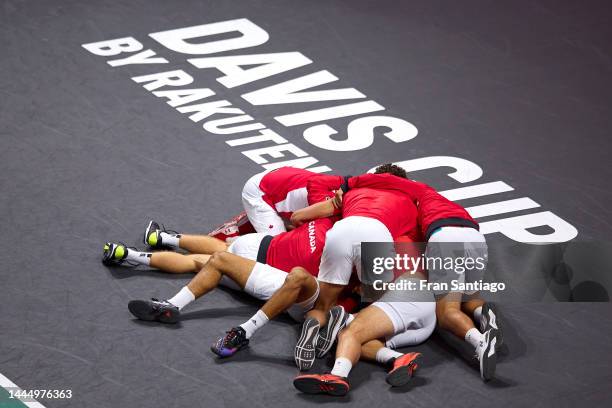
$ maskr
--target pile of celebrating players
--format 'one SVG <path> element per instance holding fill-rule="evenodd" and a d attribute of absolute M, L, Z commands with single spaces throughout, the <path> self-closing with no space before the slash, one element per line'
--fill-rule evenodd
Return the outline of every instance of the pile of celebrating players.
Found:
<path fill-rule="evenodd" d="M 147 251 L 140 251 L 119 242 L 109 242 L 104 245 L 103 262 L 108 265 L 144 265 L 169 273 L 196 273 L 195 277 L 175 295 L 167 299 L 131 300 L 128 309 L 137 319 L 167 323 L 178 323 L 185 307 L 221 285 L 244 292 L 266 303 L 250 318 L 229 330 L 212 344 L 211 351 L 222 358 L 231 357 L 245 347 L 269 321 L 284 312 L 303 325 L 294 350 L 295 363 L 301 372 L 292 382 L 299 391 L 310 394 L 346 395 L 350 389 L 350 372 L 360 359 L 379 362 L 387 371 L 386 380 L 393 388 L 408 384 L 418 367 L 421 353 L 398 351 L 425 342 L 436 329 L 453 335 L 473 347 L 483 381 L 494 378 L 498 349 L 503 341 L 496 305 L 481 299 L 478 292 L 440 291 L 374 291 L 365 303 L 359 294 L 364 290 L 361 256 L 362 243 L 423 242 L 426 256 L 450 256 L 488 259 L 486 242 L 477 224 L 463 207 L 445 198 L 426 184 L 411 180 L 404 169 L 392 164 L 384 164 L 371 173 L 355 176 L 341 176 L 320 174 L 297 168 L 285 167 L 257 174 L 247 181 L 242 192 L 244 215 L 205 235 L 187 234 L 169 230 L 154 221 L 149 222 L 142 237 Z M 394 275 L 393 280 L 401 286 L 402 281 L 414 280 L 434 282 L 448 277 L 448 271 L 433 269 Z M 312 368 L 316 358 L 323 357 L 335 347 L 335 362 L 330 373 L 320 374 L 304 373 Z"/>

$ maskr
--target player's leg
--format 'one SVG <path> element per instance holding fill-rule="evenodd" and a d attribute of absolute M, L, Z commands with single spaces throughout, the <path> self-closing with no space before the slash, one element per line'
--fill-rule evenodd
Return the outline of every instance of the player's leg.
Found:
<path fill-rule="evenodd" d="M 404 354 L 394 351 L 399 348 L 418 345 L 428 339 L 434 331 L 436 323 L 435 311 L 436 305 L 432 294 L 428 292 L 423 292 L 416 294 L 406 292 L 388 293 L 372 305 L 382 311 L 393 326 L 393 331 L 385 336 L 384 344 L 378 338 L 368 342 L 362 348 L 362 359 L 374 360 L 382 364 L 389 369 L 386 381 L 393 386 L 400 386 L 408 383 L 418 366 L 416 360 L 420 357 L 420 353 L 410 353 Z"/>
<path fill-rule="evenodd" d="M 479 298 L 475 297 L 468 300 L 464 300 L 461 305 L 462 312 L 469 316 L 473 316 L 472 317 L 476 323 L 480 323 L 480 318 L 482 315 L 482 307 L 485 302 Z"/>
<path fill-rule="evenodd" d="M 270 297 L 258 312 L 242 324 L 227 331 L 225 336 L 218 339 L 211 348 L 214 353 L 222 357 L 229 357 L 239 350 L 237 344 L 248 344 L 249 339 L 270 320 L 274 318 L 284 311 L 288 312 L 295 320 L 301 320 L 306 312 L 311 309 L 318 295 L 318 281 L 304 269 L 299 267 L 292 269 L 288 274 L 271 267 L 269 265 L 257 264 L 246 285 L 245 291 L 259 294 L 259 298 Z"/>
<path fill-rule="evenodd" d="M 379 221 L 371 218 L 352 216 L 343 219 L 334 224 L 333 228 L 327 232 L 319 270 L 318 281 L 327 285 L 321 285 L 321 293 L 313 310 L 309 312 L 308 316 L 317 319 L 322 326 L 326 323 L 329 310 L 333 307 L 342 288 L 348 284 L 354 267 L 357 269 L 359 275 L 361 264 L 360 242 L 393 242 L 393 238 L 385 226 Z"/>
<path fill-rule="evenodd" d="M 503 343 L 503 333 L 502 326 L 496 304 L 482 300 L 477 294 L 471 295 L 467 301 L 465 299 L 465 295 L 460 309 L 467 315 L 472 317 L 477 327 L 479 327 L 481 332 L 484 333 L 493 328 L 497 330 L 497 336 L 496 348 L 499 349 Z"/>
<path fill-rule="evenodd" d="M 218 286 L 223 276 L 226 276 L 236 283 L 243 290 L 255 265 L 256 261 L 244 258 L 228 252 L 216 252 L 211 256 L 209 260 L 193 279 L 189 282 L 187 286 L 193 294 L 196 299 L 206 294 Z"/>
<path fill-rule="evenodd" d="M 362 345 L 361 350 L 361 360 L 375 362 L 379 362 L 377 356 L 379 355 L 379 351 L 384 350 L 389 350 L 394 353 L 393 357 L 402 355 L 402 353 L 396 352 L 394 350 L 387 348 L 383 339 L 374 339 L 376 340 L 371 340 Z M 385 360 L 380 363 L 385 364 L 387 360 Z"/>
<path fill-rule="evenodd" d="M 462 282 L 479 280 L 483 278 L 488 258 L 488 254 L 485 237 L 477 230 L 472 228 L 452 227 L 443 227 L 430 237 L 426 250 L 427 259 L 438 257 L 453 257 L 473 260 L 475 265 L 480 265 L 481 267 L 467 271 L 457 271 L 451 268 L 429 268 L 429 280 L 448 282 L 455 280 Z M 468 310 L 466 305 L 462 308 L 462 303 L 465 295 L 473 295 L 473 293 L 450 292 L 445 291 L 437 294 L 436 314 L 440 328 L 449 331 L 457 337 L 463 339 L 474 347 L 480 364 L 481 378 L 486 381 L 494 377 L 496 365 L 496 349 L 498 330 L 493 327 L 487 327 L 486 331 L 482 332 L 477 329 L 472 318 L 474 310 Z M 478 307 L 476 302 L 472 302 L 472 306 Z"/>
<path fill-rule="evenodd" d="M 161 227 L 157 222 L 151 220 L 147 226 L 144 233 L 144 243 L 153 249 L 161 249 L 165 248 L 178 249 L 183 249 L 194 254 L 213 254 L 214 252 L 225 251 L 227 248 L 227 244 L 219 239 L 206 235 L 182 234 L 175 231 L 171 231 Z"/>
<path fill-rule="evenodd" d="M 379 300 L 359 313 L 338 336 L 338 345 L 336 351 L 336 363 L 330 375 L 304 377 L 306 391 L 316 392 L 316 380 L 323 385 L 322 389 L 334 389 L 336 382 L 341 389 L 348 387 L 347 374 L 360 357 L 373 359 L 389 366 L 390 370 L 387 376 L 387 382 L 394 386 L 399 386 L 408 382 L 417 366 L 416 362 L 421 353 L 410 353 L 403 355 L 392 350 L 394 348 L 416 345 L 426 340 L 435 329 L 435 302 L 431 292 L 389 291 Z M 386 345 L 375 341 L 382 338 L 386 338 Z M 414 279 L 412 278 L 400 277 L 399 279 Z M 365 350 L 365 356 L 359 356 Z"/>
<path fill-rule="evenodd" d="M 126 264 L 132 266 L 144 265 L 170 273 L 194 273 L 200 270 L 203 264 L 208 261 L 210 255 L 198 254 L 183 254 L 167 251 L 152 252 L 140 251 L 134 248 L 128 247 L 120 243 L 107 242 L 104 247 L 103 263 L 107 265 L 121 265 Z M 223 245 L 217 246 L 222 250 L 228 247 L 224 242 Z"/>
<path fill-rule="evenodd" d="M 184 287 L 174 296 L 167 300 L 161 300 L 153 299 L 149 301 L 141 300 L 131 301 L 128 306 L 131 313 L 139 319 L 151 321 L 158 321 L 166 323 L 176 323 L 180 318 L 180 310 L 199 297 L 221 284 L 237 289 L 244 289 L 252 272 L 258 270 L 255 260 L 265 235 L 255 233 L 238 237 L 227 249 L 228 252 L 215 252 L 189 284 Z M 257 293 L 250 293 L 247 289 L 247 293 L 257 297 Z M 193 262 L 199 263 L 196 257 Z"/>
<path fill-rule="evenodd" d="M 418 353 L 408 353 L 400 355 L 395 350 L 401 348 L 421 344 L 429 338 L 435 329 L 436 325 L 436 318 L 435 313 L 436 305 L 432 294 L 427 294 L 431 297 L 431 301 L 427 301 L 392 303 L 387 304 L 394 308 L 398 313 L 403 323 L 403 327 L 400 332 L 386 339 L 385 343 L 385 347 L 378 350 L 375 359 L 389 369 L 386 378 L 386 382 L 392 386 L 398 387 L 407 384 L 411 379 L 418 367 L 417 360 L 421 355 Z"/>
<path fill-rule="evenodd" d="M 376 362 L 382 365 L 388 372 L 386 380 L 391 386 L 398 387 L 407 384 L 418 366 L 416 360 L 420 357 L 420 353 L 411 352 L 409 353 L 402 353 L 388 346 L 383 339 L 376 339 L 368 342 L 362 345 L 361 356 L 361 360 L 366 361 Z"/>
<path fill-rule="evenodd" d="M 489 380 L 493 378 L 496 366 L 496 360 L 495 347 L 497 342 L 495 329 L 490 329 L 483 334 L 475 327 L 474 322 L 470 317 L 461 310 L 461 293 L 451 292 L 437 299 L 436 312 L 438 323 L 441 328 L 450 332 L 459 338 L 464 340 L 474 347 L 480 366 L 481 377 L 485 380 Z"/>
<path fill-rule="evenodd" d="M 302 267 L 295 267 L 287 275 L 283 284 L 261 308 L 270 319 L 272 319 L 291 307 L 296 304 L 301 304 L 311 299 L 319 292 L 318 280 Z M 298 320 L 300 316 L 295 316 Z"/>
<path fill-rule="evenodd" d="M 323 251 L 318 278 L 320 285 L 320 293 L 313 310 L 309 311 L 294 353 L 299 367 L 304 370 L 309 369 L 314 362 L 315 354 L 324 355 L 334 343 L 337 332 L 343 326 L 346 317 L 342 309 L 335 309 L 336 314 L 331 312 L 343 288 L 348 284 L 354 267 L 360 277 L 361 256 L 360 247 L 360 242 L 393 242 L 392 237 L 387 228 L 380 221 L 370 218 L 352 216 L 337 222 L 331 230 L 327 232 L 325 245 Z M 326 338 L 320 339 L 319 332 L 322 326 Z M 329 317 L 336 317 L 332 322 L 327 321 Z"/>
<path fill-rule="evenodd" d="M 149 301 L 139 300 L 130 301 L 128 306 L 131 313 L 141 320 L 158 321 L 165 323 L 176 323 L 180 318 L 180 311 L 190 303 L 217 287 L 225 276 L 235 283 L 240 289 L 244 289 L 250 275 L 256 265 L 255 261 L 238 256 L 228 252 L 218 252 L 213 254 L 194 278 L 174 296 L 166 300 L 153 299 Z"/>
<path fill-rule="evenodd" d="M 307 316 L 304 322 L 294 350 L 295 361 L 300 370 L 308 370 L 313 366 L 316 355 L 320 328 L 327 325 L 329 314 L 343 288 L 349 282 L 353 267 L 353 243 L 352 239 L 353 227 L 348 217 L 336 223 L 332 229 L 327 232 L 319 270 L 318 280 L 320 284 L 320 290 L 319 295 L 312 310 L 308 311 Z"/>
<path fill-rule="evenodd" d="M 282 286 L 278 289 L 266 304 L 262 307 L 262 311 L 272 318 L 286 309 L 291 317 L 298 321 L 303 321 L 305 313 L 311 310 L 319 295 L 319 285 L 317 280 L 309 272 L 304 269 L 299 267 L 291 270 Z M 319 327 L 319 323 L 314 319 L 309 319 L 303 324 L 301 333 L 294 349 L 294 357 L 297 367 L 301 370 L 309 369 L 314 362 L 315 356 L 315 347 Z"/>
<path fill-rule="evenodd" d="M 181 234 L 178 244 L 178 248 L 183 249 L 193 254 L 210 254 L 226 250 L 228 245 L 224 242 L 216 238 L 205 235 L 201 235 Z"/>
<path fill-rule="evenodd" d="M 300 375 L 294 379 L 294 386 L 299 390 L 305 393 L 311 394 L 324 393 L 332 395 L 345 395 L 349 390 L 348 376 L 352 368 L 360 358 L 362 345 L 372 340 L 385 337 L 394 333 L 394 327 L 393 323 L 382 309 L 372 305 L 361 311 L 349 325 L 339 333 L 334 366 L 330 374 Z"/>
<path fill-rule="evenodd" d="M 348 217 L 335 224 L 333 229 L 328 232 L 320 269 L 319 280 L 333 284 L 347 284 L 354 267 L 357 272 L 357 276 L 361 278 L 361 242 L 393 242 L 392 236 L 384 224 L 377 220 L 365 217 Z M 336 302 L 336 297 L 326 296 L 326 286 L 322 285 L 321 295 L 315 307 L 317 310 L 310 315 L 321 321 L 321 328 L 317 343 L 317 357 L 323 357 L 333 345 L 339 329 L 345 324 L 347 316 L 342 308 L 332 308 L 326 317 L 330 318 L 321 319 L 321 314 L 330 304 L 331 298 Z"/>
<path fill-rule="evenodd" d="M 394 330 L 393 322 L 388 317 L 383 310 L 375 306 L 370 306 L 359 313 L 349 326 L 344 329 L 338 336 L 338 343 L 336 351 L 336 360 L 343 358 L 347 359 L 352 365 L 356 364 L 360 357 L 361 353 L 361 345 L 371 340 L 387 337 L 389 335 L 393 334 Z M 349 371 L 346 371 L 345 378 Z"/>
<path fill-rule="evenodd" d="M 441 328 L 450 332 L 459 338 L 463 339 L 468 331 L 475 328 L 474 321 L 466 314 L 461 309 L 461 302 L 462 294 L 457 292 L 452 292 L 441 296 L 437 302 L 436 312 L 438 324 Z"/>
<path fill-rule="evenodd" d="M 207 263 L 211 256 L 212 255 L 196 254 L 181 254 L 173 252 L 164 251 L 160 252 L 155 252 L 151 254 L 149 266 L 169 273 L 196 273 Z"/>

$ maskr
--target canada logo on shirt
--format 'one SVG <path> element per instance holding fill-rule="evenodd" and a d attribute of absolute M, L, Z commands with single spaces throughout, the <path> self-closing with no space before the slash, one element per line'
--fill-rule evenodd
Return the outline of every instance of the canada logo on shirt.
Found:
<path fill-rule="evenodd" d="M 312 221 L 308 223 L 308 234 L 311 254 L 315 252 L 316 250 L 316 244 L 315 227 L 315 223 L 316 222 Z"/>

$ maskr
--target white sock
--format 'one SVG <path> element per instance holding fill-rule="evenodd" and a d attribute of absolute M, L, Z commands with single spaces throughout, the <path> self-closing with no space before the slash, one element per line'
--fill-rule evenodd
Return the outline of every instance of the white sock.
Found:
<path fill-rule="evenodd" d="M 250 339 L 253 334 L 259 329 L 265 325 L 269 320 L 266 314 L 262 310 L 258 310 L 257 313 L 244 323 L 239 326 L 244 329 L 246 333 L 246 339 Z"/>
<path fill-rule="evenodd" d="M 401 353 L 386 347 L 382 347 L 384 348 L 379 349 L 376 354 L 376 361 L 382 364 L 387 364 L 389 360 L 393 358 L 397 358 L 402 356 L 403 354 Z"/>
<path fill-rule="evenodd" d="M 127 252 L 126 260 L 138 263 L 139 264 L 146 265 L 150 265 L 151 256 L 152 254 L 150 253 L 137 251 L 132 249 L 126 248 Z"/>
<path fill-rule="evenodd" d="M 482 316 L 482 306 L 478 306 L 473 312 L 473 316 L 476 323 L 480 324 Z"/>
<path fill-rule="evenodd" d="M 342 357 L 337 357 L 339 358 L 336 358 L 334 366 L 331 372 L 331 374 L 347 378 L 352 368 L 352 364 L 351 361 L 346 358 Z"/>
<path fill-rule="evenodd" d="M 347 320 L 345 324 L 345 327 L 349 325 L 355 318 L 356 317 L 352 314 L 349 314 L 347 318 Z"/>
<path fill-rule="evenodd" d="M 473 328 L 469 330 L 468 331 L 465 336 L 465 340 L 470 344 L 471 344 L 477 351 L 484 341 L 484 336 L 478 329 L 474 328 Z"/>
<path fill-rule="evenodd" d="M 165 232 L 161 231 L 160 235 L 163 245 L 169 246 L 175 248 L 179 248 L 179 243 L 181 235 L 179 234 L 172 234 Z"/>
<path fill-rule="evenodd" d="M 176 295 L 168 300 L 168 302 L 176 306 L 181 310 L 187 305 L 195 300 L 195 296 L 189 289 L 187 286 L 184 286 Z"/>

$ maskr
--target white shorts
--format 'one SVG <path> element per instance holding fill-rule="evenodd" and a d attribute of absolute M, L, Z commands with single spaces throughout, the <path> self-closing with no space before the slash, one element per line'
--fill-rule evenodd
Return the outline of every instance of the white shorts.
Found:
<path fill-rule="evenodd" d="M 396 348 L 416 345 L 425 341 L 433 332 L 436 327 L 436 304 L 434 296 L 430 291 L 421 290 L 417 291 L 405 290 L 389 290 L 378 301 L 371 304 L 382 310 L 393 324 L 393 334 L 386 337 L 386 346 L 392 348 Z M 399 280 L 413 280 L 418 282 L 418 278 L 408 277 L 400 277 Z"/>
<path fill-rule="evenodd" d="M 244 292 L 260 300 L 267 301 L 284 283 L 288 273 L 269 265 L 257 262 L 245 284 Z M 229 252 L 247 259 L 253 260 L 257 260 L 257 256 L 262 239 L 269 234 L 251 233 L 239 237 L 227 248 Z M 295 304 L 286 311 L 291 317 L 298 321 L 303 320 L 305 313 L 313 307 L 315 302 L 318 297 L 319 291 L 318 286 L 316 293 L 309 299 L 300 303 Z M 236 289 L 240 289 L 236 283 L 224 275 L 221 284 Z"/>
<path fill-rule="evenodd" d="M 244 291 L 255 298 L 266 301 L 270 299 L 280 288 L 284 283 L 288 273 L 285 272 L 266 264 L 256 263 L 245 285 Z M 317 284 L 317 289 L 314 295 L 310 298 L 302 302 L 295 304 L 285 311 L 295 320 L 300 321 L 304 320 L 304 316 L 308 311 L 312 309 L 319 295 L 318 281 Z"/>
<path fill-rule="evenodd" d="M 426 246 L 425 256 L 428 258 L 447 258 L 482 259 L 483 268 L 464 268 L 461 270 L 455 270 L 451 268 L 446 268 L 442 265 L 434 263 L 434 266 L 429 268 L 429 282 L 434 283 L 445 283 L 450 288 L 451 282 L 455 280 L 460 283 L 472 283 L 484 278 L 486 267 L 488 260 L 488 250 L 485 237 L 481 232 L 473 228 L 449 226 L 445 226 L 440 228 L 431 235 Z M 457 292 L 453 290 L 436 290 L 434 295 L 439 296 L 444 295 L 450 292 Z M 459 292 L 469 296 L 477 292 L 476 291 L 465 291 Z"/>
<path fill-rule="evenodd" d="M 252 233 L 239 236 L 231 243 L 227 250 L 229 252 L 247 259 L 254 260 L 256 261 L 260 245 L 264 237 L 268 235 L 263 233 Z"/>
<path fill-rule="evenodd" d="M 272 207 L 262 199 L 264 193 L 259 186 L 262 179 L 270 170 L 252 176 L 245 184 L 242 193 L 242 198 L 243 206 L 250 222 L 258 233 L 263 233 L 274 236 L 286 231 L 285 223 L 273 207 Z"/>
<path fill-rule="evenodd" d="M 319 271 L 318 280 L 326 283 L 342 285 L 348 284 L 354 265 L 357 271 L 358 277 L 361 281 L 361 242 L 393 242 L 393 237 L 385 225 L 378 220 L 372 218 L 359 216 L 350 216 L 337 222 L 327 233 Z"/>
<path fill-rule="evenodd" d="M 386 294 L 378 301 L 371 304 L 382 310 L 393 323 L 394 331 L 393 335 L 387 337 L 386 342 L 386 346 L 390 348 L 397 348 L 415 345 L 419 344 L 426 340 L 434 331 L 436 323 L 436 305 L 433 294 L 428 292 L 419 292 L 418 297 L 422 300 L 424 296 L 432 301 L 419 301 L 414 302 L 406 301 L 399 302 L 391 301 L 385 301 Z M 390 298 L 396 298 L 396 296 L 387 296 Z"/>
<path fill-rule="evenodd" d="M 251 233 L 236 238 L 230 245 L 227 250 L 229 252 L 247 259 L 256 261 L 259 248 L 262 240 L 267 234 Z M 220 285 L 236 290 L 241 290 L 240 286 L 226 275 L 223 275 L 220 282 Z"/>

